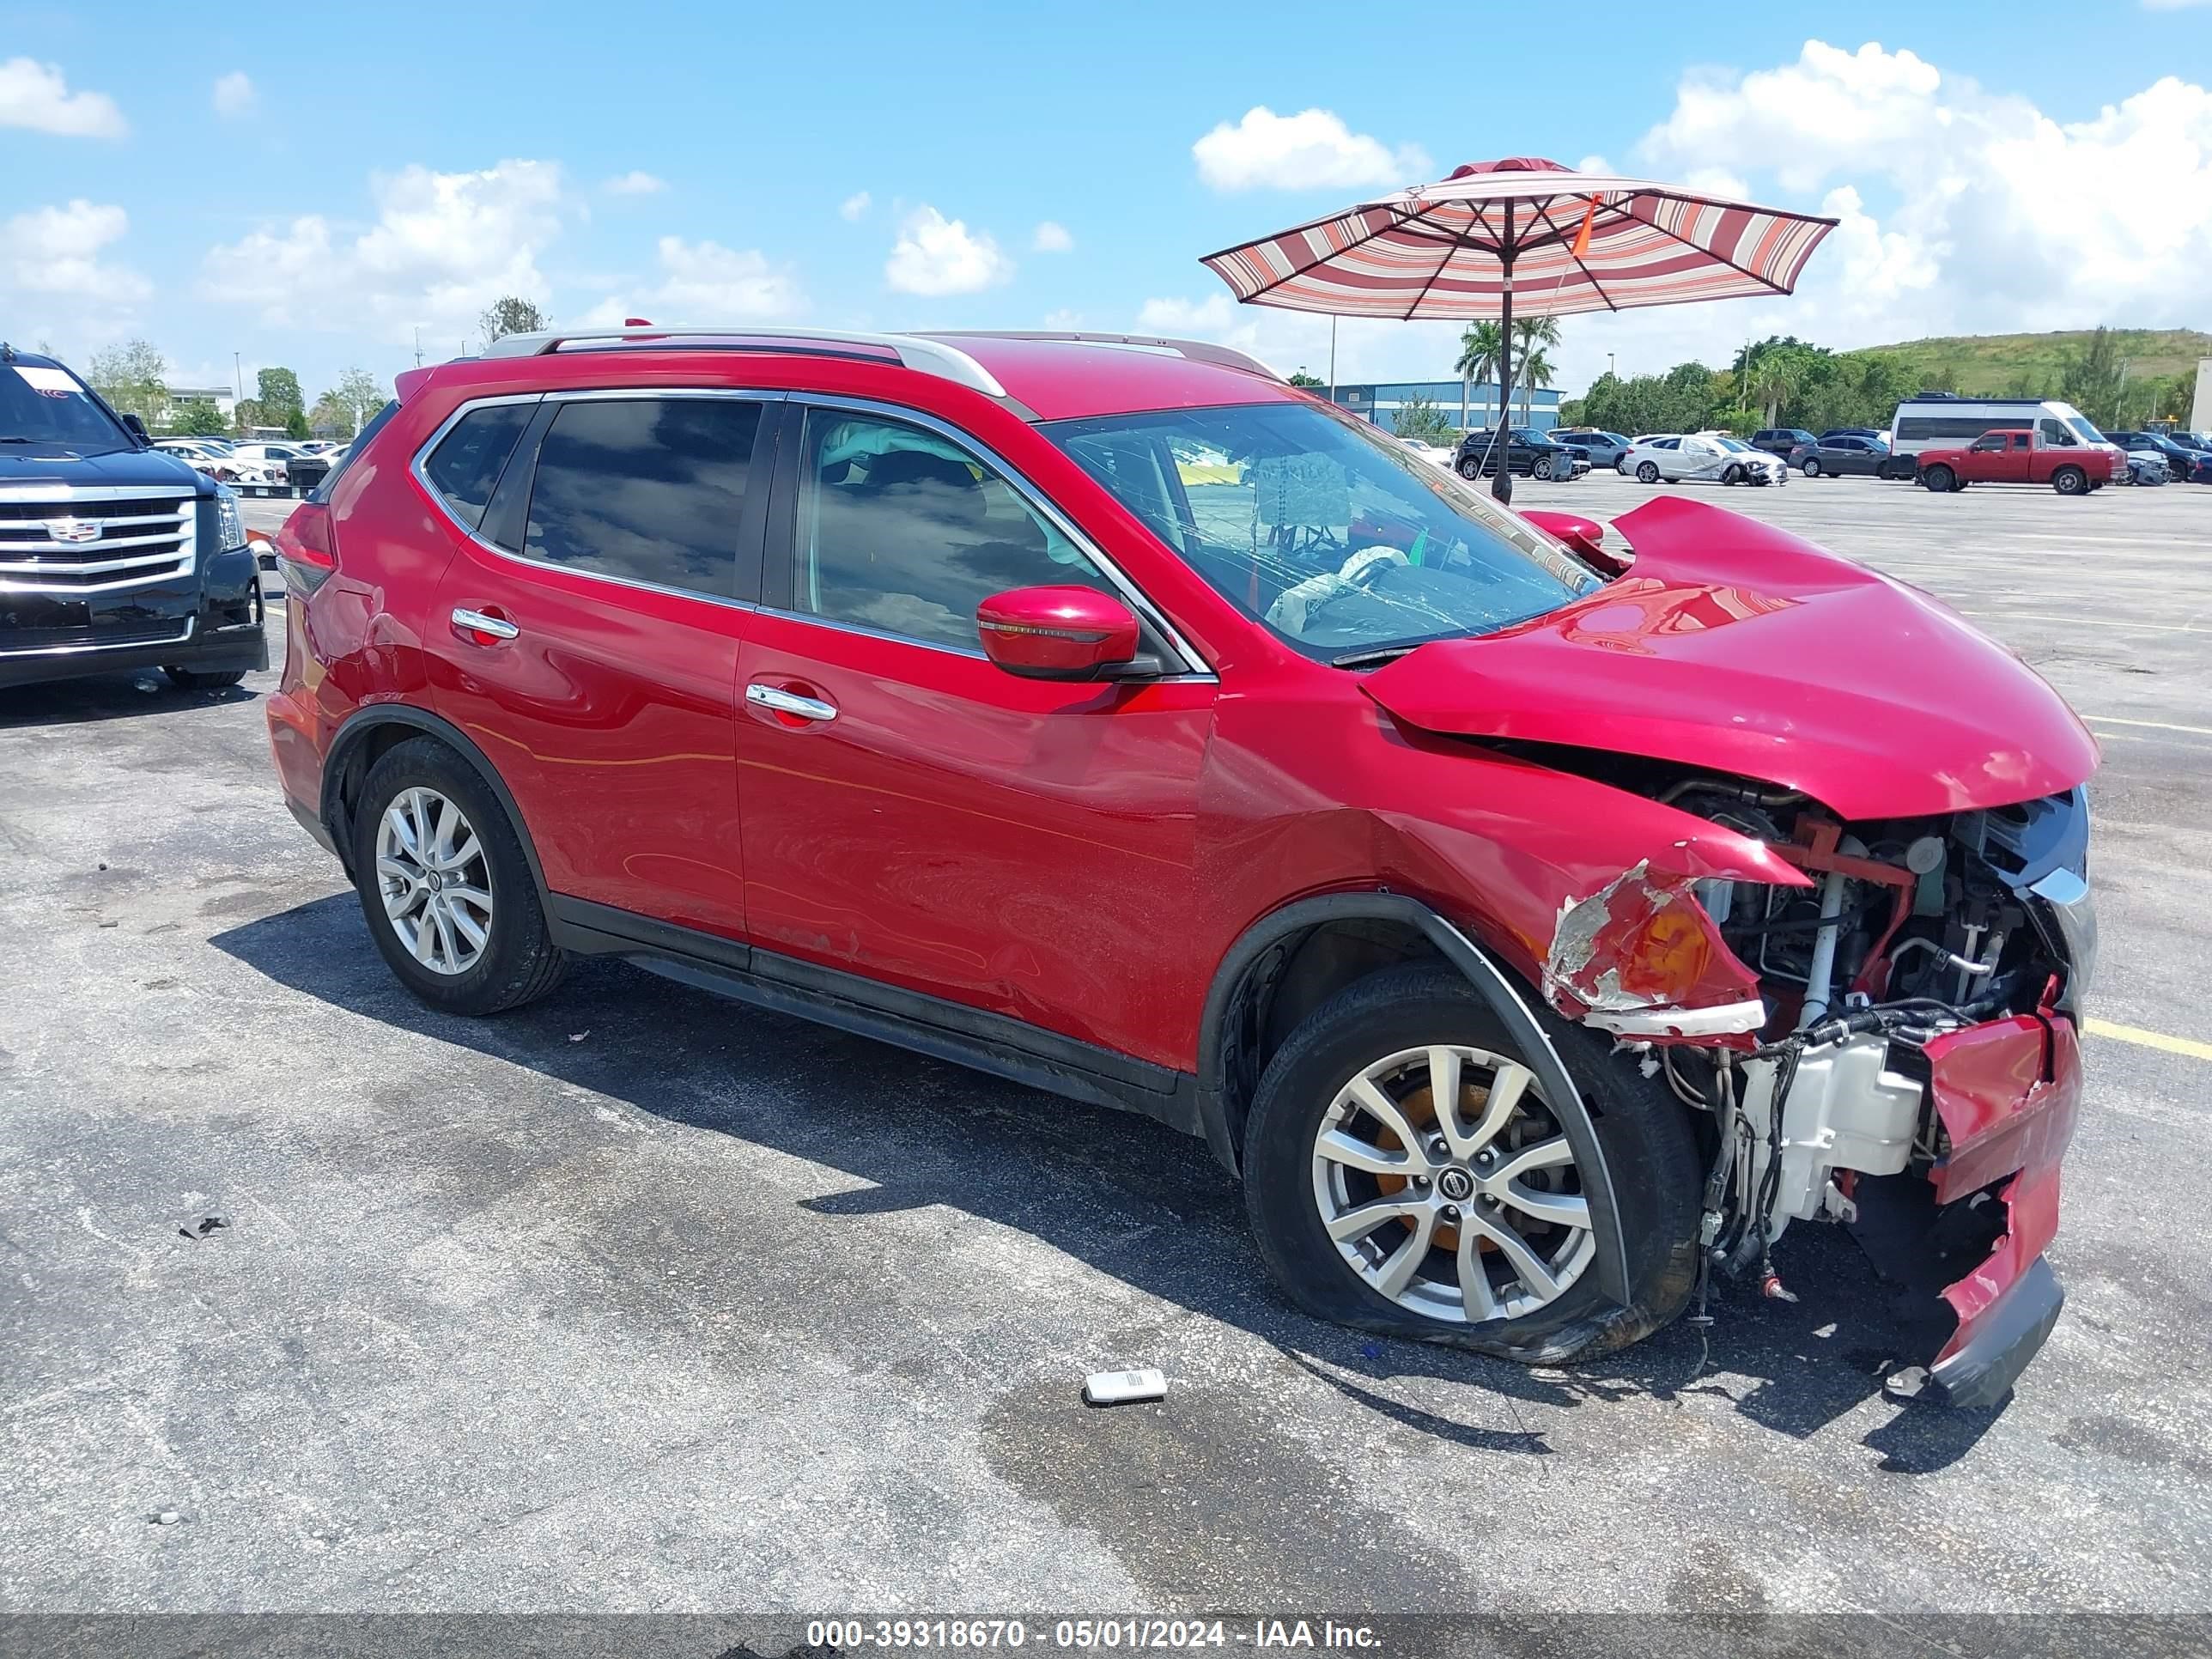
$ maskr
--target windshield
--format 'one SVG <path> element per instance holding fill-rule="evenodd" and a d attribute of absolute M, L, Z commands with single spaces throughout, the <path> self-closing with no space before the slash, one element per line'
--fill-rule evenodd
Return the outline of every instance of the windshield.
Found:
<path fill-rule="evenodd" d="M 2101 444 L 2109 441 L 2081 415 L 2072 415 L 2066 418 L 2065 424 L 2081 439 L 2091 444 Z"/>
<path fill-rule="evenodd" d="M 107 453 L 135 448 L 134 440 L 94 402 L 81 381 L 64 368 L 22 363 L 0 364 L 0 444 L 8 447 L 0 453 L 20 453 L 25 449 L 70 453 Z"/>
<path fill-rule="evenodd" d="M 1598 576 L 1539 532 L 1362 422 L 1299 402 L 1112 416 L 1048 423 L 1040 428 L 1229 601 L 1308 656 L 1340 663 L 1385 656 L 1432 639 L 1482 634 L 1547 612 L 1602 585 Z"/>

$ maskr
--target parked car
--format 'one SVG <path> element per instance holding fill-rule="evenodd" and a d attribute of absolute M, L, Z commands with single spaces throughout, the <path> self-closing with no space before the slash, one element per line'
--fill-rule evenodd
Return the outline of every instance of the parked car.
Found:
<path fill-rule="evenodd" d="M 313 489 L 331 470 L 327 460 L 299 444 L 288 441 L 254 441 L 239 444 L 234 453 L 243 458 L 260 461 L 270 472 L 272 482 L 288 483 L 304 489 Z"/>
<path fill-rule="evenodd" d="M 1891 452 L 1877 439 L 1846 434 L 1823 439 L 1811 445 L 1801 445 L 1788 456 L 1788 462 L 1808 477 L 1853 475 L 1877 476 Z"/>
<path fill-rule="evenodd" d="M 1924 471 L 1919 458 L 1932 450 L 1964 447 L 1990 431 L 2032 431 L 2041 425 L 2054 433 L 2070 433 L 2075 441 L 2100 445 L 2103 439 L 2078 409 L 2056 399 L 1969 398 L 1945 392 L 1924 392 L 1899 403 L 1893 423 L 1892 459 L 1883 476 L 1918 478 Z"/>
<path fill-rule="evenodd" d="M 179 687 L 205 689 L 230 685 L 266 663 L 259 580 L 234 496 L 175 456 L 150 446 L 135 416 L 119 416 L 59 360 L 0 345 L 0 687 L 158 666 Z"/>
<path fill-rule="evenodd" d="M 1948 493 L 1978 483 L 2047 485 L 2062 495 L 2081 495 L 2129 476 L 2125 453 L 2102 440 L 2091 442 L 2068 425 L 2045 416 L 2026 429 L 1991 430 L 1964 447 L 1929 447 L 1915 458 L 1920 483 L 1932 493 Z"/>
<path fill-rule="evenodd" d="M 2131 454 L 2145 451 L 2156 453 L 2166 461 L 2171 478 L 2185 481 L 2191 478 L 2201 453 L 2168 434 L 2147 431 L 2107 431 L 2101 434 L 2106 441 L 2115 444 Z"/>
<path fill-rule="evenodd" d="M 1424 459 L 1449 468 L 1453 463 L 1455 453 L 1452 449 L 1409 437 L 1401 437 L 1396 440 L 1401 445 Z"/>
<path fill-rule="evenodd" d="M 230 445 L 202 440 L 160 440 L 155 447 L 184 461 L 188 466 L 220 483 L 234 485 L 270 486 L 278 482 L 263 463 L 239 456 Z"/>
<path fill-rule="evenodd" d="M 2093 969 L 2083 792 L 2096 745 L 2050 685 L 1942 604 L 1759 523 L 1692 501 L 1651 501 L 1616 523 L 1505 510 L 1225 347 L 1146 338 L 834 334 L 745 325 L 747 352 L 716 349 L 724 330 L 508 336 L 476 358 L 408 373 L 345 466 L 281 531 L 288 653 L 267 716 L 284 798 L 356 885 L 369 938 L 404 987 L 446 1014 L 489 1015 L 547 995 L 578 956 L 615 954 L 692 986 L 1158 1119 L 1203 1139 L 1243 1185 L 1262 1261 L 1300 1307 L 1352 1325 L 1549 1364 L 1629 1343 L 1681 1312 L 1705 1270 L 1765 1269 L 1765 1241 L 1793 1220 L 1878 1212 L 1893 1257 L 1957 1275 L 1929 1392 L 1963 1404 L 2000 1399 L 2056 1319 L 2056 1168 L 2080 1104 L 2079 1004 Z"/>
<path fill-rule="evenodd" d="M 1637 440 L 1617 469 L 1646 483 L 1692 480 L 1765 485 L 1786 483 L 1788 468 L 1781 458 L 1755 449 L 1740 439 L 1700 434 L 1661 434 Z"/>
<path fill-rule="evenodd" d="M 2172 472 L 2165 457 L 2154 450 L 2125 451 L 2130 483 L 2136 485 L 2160 486 L 2172 481 Z"/>
<path fill-rule="evenodd" d="M 1504 439 L 1489 428 L 1467 432 L 1456 449 L 1455 465 L 1462 477 L 1471 479 L 1496 474 L 1501 453 L 1510 471 L 1541 480 L 1569 481 L 1588 471 L 1588 459 L 1534 428 L 1509 428 Z"/>
<path fill-rule="evenodd" d="M 1631 440 L 1625 435 L 1601 428 L 1578 427 L 1552 429 L 1548 435 L 1555 441 L 1582 449 L 1589 457 L 1594 468 L 1613 468 L 1630 447 Z"/>
<path fill-rule="evenodd" d="M 1873 439 L 1887 444 L 1887 435 L 1881 430 L 1859 427 L 1831 428 L 1820 434 L 1819 441 L 1824 443 L 1839 437 L 1855 437 Z"/>
<path fill-rule="evenodd" d="M 1753 447 L 1785 459 L 1790 458 L 1793 451 L 1804 447 L 1817 445 L 1819 441 L 1813 434 L 1800 428 L 1765 428 L 1755 432 L 1750 441 Z"/>

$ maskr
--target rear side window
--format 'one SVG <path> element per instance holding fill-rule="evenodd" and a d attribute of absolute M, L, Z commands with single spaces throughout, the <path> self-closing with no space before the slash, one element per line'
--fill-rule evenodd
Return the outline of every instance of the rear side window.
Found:
<path fill-rule="evenodd" d="M 395 398 L 386 403 L 360 431 L 347 448 L 343 458 L 325 476 L 307 498 L 312 502 L 326 503 L 342 477 L 402 406 Z"/>
<path fill-rule="evenodd" d="M 526 556 L 562 567 L 634 582 L 724 598 L 736 598 L 738 541 L 763 405 L 757 400 L 720 398 L 586 399 L 562 405 L 539 444 L 523 549 Z"/>
<path fill-rule="evenodd" d="M 479 526 L 499 477 L 536 406 L 532 402 L 487 406 L 469 412 L 454 425 L 425 463 L 424 472 L 450 511 L 472 528 Z"/>

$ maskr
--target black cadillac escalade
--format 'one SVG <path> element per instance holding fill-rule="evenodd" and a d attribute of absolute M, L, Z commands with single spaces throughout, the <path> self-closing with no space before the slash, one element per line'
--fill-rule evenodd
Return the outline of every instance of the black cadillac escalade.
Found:
<path fill-rule="evenodd" d="M 184 688 L 228 686 L 267 665 L 258 569 L 234 496 L 176 458 L 151 448 L 136 416 L 119 416 L 71 371 L 52 358 L 0 344 L 0 687 L 155 666 Z"/>

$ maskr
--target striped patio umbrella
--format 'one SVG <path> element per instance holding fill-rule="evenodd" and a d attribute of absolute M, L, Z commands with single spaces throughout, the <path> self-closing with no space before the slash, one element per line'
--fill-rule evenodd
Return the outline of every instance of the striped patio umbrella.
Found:
<path fill-rule="evenodd" d="M 1415 320 L 1500 319 L 1505 336 L 1500 410 L 1512 387 L 1511 331 L 1514 315 L 1544 316 L 1792 292 L 1806 261 L 1838 221 L 1707 195 L 1680 186 L 1575 170 L 1545 158 L 1517 157 L 1460 166 L 1446 179 L 1376 199 L 1203 258 L 1242 302 L 1330 314 Z M 1502 465 L 1492 490 L 1510 501 L 1510 477 Z"/>

